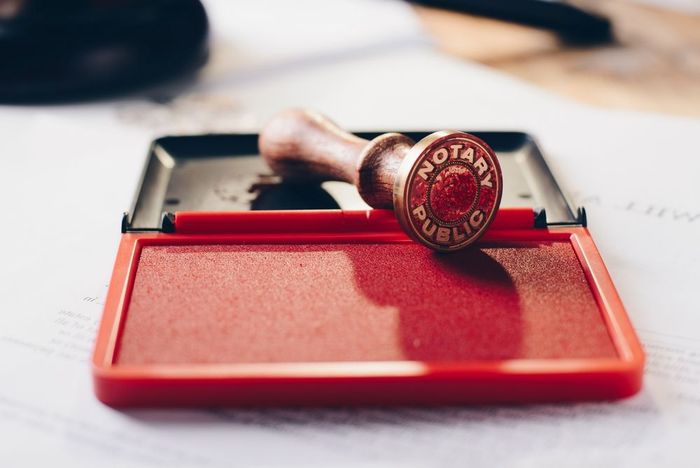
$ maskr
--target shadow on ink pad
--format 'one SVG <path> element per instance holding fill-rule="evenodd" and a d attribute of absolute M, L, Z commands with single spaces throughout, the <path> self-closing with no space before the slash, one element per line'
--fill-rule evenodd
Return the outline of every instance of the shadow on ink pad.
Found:
<path fill-rule="evenodd" d="M 370 361 L 420 361 L 443 362 L 480 360 L 586 358 L 615 357 L 616 353 L 587 280 L 570 242 L 522 242 L 495 245 L 448 255 L 438 254 L 415 244 L 382 244 L 360 243 L 274 245 L 270 244 L 143 246 L 116 358 L 116 365 L 211 363 L 257 363 Z"/>

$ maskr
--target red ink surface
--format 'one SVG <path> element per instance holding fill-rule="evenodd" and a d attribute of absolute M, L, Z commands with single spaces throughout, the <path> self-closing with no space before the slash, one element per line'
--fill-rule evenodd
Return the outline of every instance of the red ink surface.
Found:
<path fill-rule="evenodd" d="M 117 364 L 175 363 L 225 363 L 400 360 L 449 361 L 532 358 L 575 358 L 614 357 L 615 352 L 592 294 L 573 249 L 568 242 L 541 243 L 525 242 L 503 246 L 471 249 L 447 255 L 434 252 L 414 244 L 251 245 L 146 246 L 142 250 L 131 301 L 119 343 Z"/>
<path fill-rule="evenodd" d="M 471 135 L 455 132 L 439 136 L 422 151 L 413 164 L 403 195 L 408 202 L 408 207 L 399 209 L 399 219 L 405 231 L 416 240 L 433 249 L 445 251 L 459 250 L 475 242 L 487 229 L 498 207 L 502 190 L 502 176 L 497 157 L 482 141 Z"/>
<path fill-rule="evenodd" d="M 434 214 L 441 220 L 447 223 L 451 223 L 459 220 L 468 214 L 474 202 L 477 191 L 477 183 L 472 173 L 465 166 L 459 165 L 453 165 L 445 168 L 437 175 L 432 185 L 430 195 L 430 206 Z"/>

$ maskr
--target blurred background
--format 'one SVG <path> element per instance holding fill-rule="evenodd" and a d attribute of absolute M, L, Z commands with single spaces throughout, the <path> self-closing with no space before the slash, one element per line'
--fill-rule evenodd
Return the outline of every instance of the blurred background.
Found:
<path fill-rule="evenodd" d="M 608 107 L 663 112 L 680 115 L 700 115 L 700 3 L 692 1 L 616 0 L 584 0 L 565 2 L 609 21 L 611 30 L 608 40 L 603 36 L 598 43 L 578 44 L 548 30 L 471 14 L 461 14 L 450 11 L 418 7 L 417 11 L 422 23 L 444 51 L 462 58 L 476 61 L 526 80 L 544 88 L 586 103 Z"/>
<path fill-rule="evenodd" d="M 368 55 L 412 39 L 421 34 L 442 51 L 463 60 L 477 62 L 578 101 L 599 106 L 693 116 L 700 114 L 700 3 L 690 0 L 576 0 L 564 2 L 529 0 L 416 0 L 403 12 L 390 2 L 271 2 L 205 2 L 203 6 L 198 0 L 0 0 L 0 101 L 18 104 L 52 103 L 110 97 L 131 93 L 162 82 L 192 79 L 202 66 L 204 75 L 248 72 L 255 65 L 275 63 L 282 75 L 291 64 L 289 51 L 306 52 L 307 65 L 340 58 L 329 53 L 332 49 L 357 56 Z M 150 89 L 151 98 L 166 101 L 179 91 Z M 414 17 L 417 25 L 395 16 Z M 250 41 L 258 31 L 262 41 Z"/>
<path fill-rule="evenodd" d="M 529 0 L 204 0 L 0 0 L 0 200 L 4 200 L 0 234 L 0 381 L 0 466 L 231 466 L 233 459 L 241 466 L 463 466 L 468 459 L 471 466 L 698 466 L 697 435 L 700 430 L 700 303 L 696 292 L 700 266 L 700 194 L 697 140 L 700 130 L 700 9 L 698 0 L 593 0 L 561 2 Z M 115 411 L 97 402 L 92 389 L 90 358 L 118 243 L 123 212 L 131 206 L 152 140 L 165 135 L 258 131 L 275 112 L 290 106 L 312 107 L 351 131 L 443 130 L 527 131 L 535 137 L 559 183 L 588 214 L 588 226 L 648 354 L 644 388 L 638 396 L 618 403 L 486 408 L 277 410 Z"/>

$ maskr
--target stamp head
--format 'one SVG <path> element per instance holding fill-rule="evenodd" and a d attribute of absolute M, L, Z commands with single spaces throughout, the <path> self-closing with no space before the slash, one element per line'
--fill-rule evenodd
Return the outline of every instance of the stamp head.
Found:
<path fill-rule="evenodd" d="M 414 239 L 435 250 L 452 251 L 468 246 L 481 237 L 495 216 L 500 203 L 502 192 L 502 172 L 494 151 L 479 138 L 462 132 L 442 131 L 427 136 L 412 148 L 401 163 L 394 185 L 394 210 L 403 229 Z"/>

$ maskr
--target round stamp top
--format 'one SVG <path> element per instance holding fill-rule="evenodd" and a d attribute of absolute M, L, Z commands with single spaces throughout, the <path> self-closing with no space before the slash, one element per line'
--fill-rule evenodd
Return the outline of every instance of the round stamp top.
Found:
<path fill-rule="evenodd" d="M 461 249 L 475 242 L 486 230 L 494 218 L 500 204 L 502 193 L 502 172 L 495 152 L 482 140 L 467 133 L 452 131 L 440 131 L 425 137 L 411 149 L 401 164 L 394 187 L 394 210 L 402 227 L 411 237 L 429 247 L 441 251 L 453 251 Z"/>

